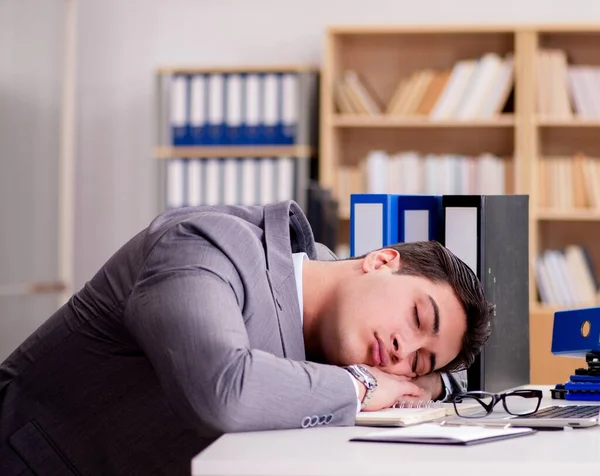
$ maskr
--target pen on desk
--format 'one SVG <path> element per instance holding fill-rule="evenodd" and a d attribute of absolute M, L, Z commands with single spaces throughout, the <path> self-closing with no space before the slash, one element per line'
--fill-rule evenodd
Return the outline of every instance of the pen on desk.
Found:
<path fill-rule="evenodd" d="M 503 423 L 491 422 L 487 423 L 481 422 L 465 422 L 447 421 L 445 420 L 440 422 L 440 426 L 456 426 L 460 427 L 465 426 L 471 426 L 496 428 L 500 428 L 507 429 L 513 426 L 509 423 Z"/>

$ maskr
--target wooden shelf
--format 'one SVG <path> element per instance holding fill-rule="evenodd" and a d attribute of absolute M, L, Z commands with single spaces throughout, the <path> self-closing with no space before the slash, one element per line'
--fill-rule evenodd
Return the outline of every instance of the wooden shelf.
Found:
<path fill-rule="evenodd" d="M 507 114 L 493 119 L 485 120 L 433 120 L 427 117 L 409 117 L 386 115 L 375 116 L 357 115 L 338 115 L 333 116 L 331 125 L 336 127 L 377 128 L 479 128 L 512 127 L 515 125 L 514 116 Z"/>
<path fill-rule="evenodd" d="M 565 210 L 540 209 L 535 212 L 534 218 L 545 221 L 600 221 L 600 210 L 587 210 L 583 209 Z"/>
<path fill-rule="evenodd" d="M 236 65 L 226 65 L 201 67 L 193 66 L 185 66 L 161 67 L 156 70 L 156 74 L 162 75 L 175 74 L 199 74 L 222 73 L 245 73 L 254 72 L 258 73 L 281 72 L 312 72 L 320 70 L 318 66 L 312 64 L 298 65 L 282 65 L 278 64 L 270 65 Z"/>
<path fill-rule="evenodd" d="M 387 35 L 410 34 L 431 34 L 464 33 L 468 34 L 481 33 L 527 33 L 531 32 L 548 33 L 557 33 L 588 32 L 593 33 L 599 30 L 597 23 L 581 24 L 576 25 L 559 23 L 557 24 L 524 24 L 520 25 L 508 24 L 423 24 L 405 25 L 389 24 L 365 25 L 361 24 L 351 25 L 340 25 L 330 26 L 327 30 L 329 34 L 344 35 Z"/>
<path fill-rule="evenodd" d="M 543 127 L 562 127 L 569 128 L 588 127 L 593 128 L 597 127 L 600 128 L 600 119 L 575 118 L 571 119 L 542 118 L 537 118 L 536 122 L 538 126 Z"/>
<path fill-rule="evenodd" d="M 305 146 L 207 146 L 202 147 L 157 147 L 154 152 L 154 156 L 159 159 L 184 158 L 209 158 L 232 157 L 276 157 L 287 156 L 301 158 L 311 157 L 314 156 L 314 151 L 311 147 Z"/>

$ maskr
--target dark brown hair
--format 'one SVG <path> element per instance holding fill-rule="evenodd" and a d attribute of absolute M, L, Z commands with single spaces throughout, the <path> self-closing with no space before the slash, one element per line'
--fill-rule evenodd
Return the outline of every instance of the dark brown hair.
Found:
<path fill-rule="evenodd" d="M 473 363 L 476 357 L 481 351 L 491 332 L 491 318 L 494 312 L 494 305 L 486 300 L 483 288 L 479 280 L 471 268 L 436 240 L 408 243 L 401 243 L 385 247 L 399 251 L 401 264 L 398 274 L 417 276 L 428 279 L 435 283 L 449 283 L 461 304 L 466 314 L 467 325 L 460 351 L 456 358 L 439 371 L 450 372 L 466 369 Z"/>

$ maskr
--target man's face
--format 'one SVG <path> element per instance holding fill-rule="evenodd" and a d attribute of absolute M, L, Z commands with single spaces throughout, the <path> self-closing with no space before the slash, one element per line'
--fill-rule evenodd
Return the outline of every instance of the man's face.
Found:
<path fill-rule="evenodd" d="M 389 373 L 411 377 L 425 375 L 446 365 L 458 355 L 466 328 L 466 314 L 449 284 L 435 284 L 429 280 L 421 277 L 393 274 L 402 266 L 398 254 L 393 250 L 381 250 L 368 255 L 361 264 L 361 273 L 356 273 L 348 277 L 339 287 L 331 315 L 323 322 L 322 344 L 327 358 L 330 362 L 340 365 L 360 363 L 378 367 Z"/>

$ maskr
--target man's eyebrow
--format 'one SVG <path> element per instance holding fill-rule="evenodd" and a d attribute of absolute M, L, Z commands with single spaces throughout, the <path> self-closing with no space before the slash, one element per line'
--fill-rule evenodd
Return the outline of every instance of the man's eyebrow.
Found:
<path fill-rule="evenodd" d="M 433 334 L 436 335 L 439 333 L 439 310 L 438 306 L 436 302 L 432 297 L 431 295 L 427 295 L 432 305 L 433 309 L 434 316 L 433 327 Z"/>

